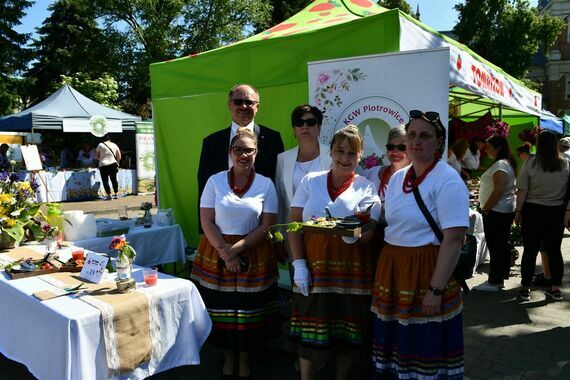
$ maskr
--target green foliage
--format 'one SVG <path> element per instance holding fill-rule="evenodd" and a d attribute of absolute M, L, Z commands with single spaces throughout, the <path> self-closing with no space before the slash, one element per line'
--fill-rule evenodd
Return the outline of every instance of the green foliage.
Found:
<path fill-rule="evenodd" d="M 253 31 L 254 25 L 265 22 L 269 16 L 270 6 L 265 0 L 133 0 L 129 1 L 119 0 L 100 0 L 95 3 L 97 15 L 104 19 L 107 29 L 117 31 L 123 40 L 122 51 L 123 62 L 128 62 L 128 67 L 122 65 L 120 69 L 123 75 L 119 80 L 120 85 L 125 83 L 124 108 L 127 112 L 139 111 L 148 112 L 146 105 L 150 96 L 149 64 L 211 49 L 236 41 L 245 37 L 247 33 Z M 117 26 L 125 24 L 128 28 L 119 30 Z"/>
<path fill-rule="evenodd" d="M 42 100 L 56 90 L 60 85 L 61 75 L 71 76 L 77 73 L 83 73 L 91 78 L 102 77 L 104 73 L 116 70 L 118 59 L 115 34 L 112 30 L 103 32 L 98 26 L 95 18 L 95 14 L 88 0 L 59 0 L 49 6 L 48 10 L 52 12 L 38 30 L 39 38 L 32 43 L 36 59 L 26 74 L 32 83 L 29 87 L 29 97 L 34 103 Z"/>
<path fill-rule="evenodd" d="M 415 17 L 415 14 L 413 13 L 411 8 L 409 4 L 406 0 L 384 0 L 382 1 L 378 1 L 378 5 L 388 9 L 393 9 L 397 8 L 401 11 L 405 13 L 409 14 Z"/>
<path fill-rule="evenodd" d="M 310 4 L 313 0 L 268 0 L 268 2 L 271 6 L 270 16 L 263 23 L 259 23 L 255 24 L 256 33 L 261 32 L 270 27 L 274 26 L 291 17 Z"/>
<path fill-rule="evenodd" d="M 99 103 L 112 108 L 119 109 L 117 105 L 118 95 L 118 83 L 113 77 L 105 73 L 100 78 L 90 79 L 88 75 L 80 72 L 71 76 L 61 75 L 61 81 L 59 86 L 66 84 L 71 86 L 78 91 L 87 97 Z"/>
<path fill-rule="evenodd" d="M 502 68 L 510 74 L 518 78 L 524 78 L 533 55 L 541 49 L 547 49 L 552 44 L 563 29 L 563 22 L 559 19 L 546 14 L 540 14 L 536 7 L 531 7 L 528 0 L 468 0 L 463 3 L 456 4 L 455 8 L 459 13 L 459 22 L 453 30 L 460 40 L 480 55 Z"/>
<path fill-rule="evenodd" d="M 16 33 L 14 27 L 21 24 L 20 20 L 25 14 L 25 9 L 31 6 L 33 2 L 25 0 L 0 1 L 0 115 L 4 115 L 12 113 L 18 105 L 19 99 L 19 81 L 16 77 L 20 71 L 24 69 L 29 56 L 29 51 L 24 47 L 29 37 L 27 34 Z"/>

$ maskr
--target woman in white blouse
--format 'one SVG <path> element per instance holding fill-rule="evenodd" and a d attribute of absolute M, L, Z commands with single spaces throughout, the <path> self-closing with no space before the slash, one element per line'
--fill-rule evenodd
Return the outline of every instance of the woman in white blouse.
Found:
<path fill-rule="evenodd" d="M 469 147 L 461 160 L 461 165 L 464 171 L 469 174 L 473 171 L 478 169 L 480 165 L 480 152 L 485 146 L 485 142 L 479 137 L 473 137 L 469 142 Z"/>
<path fill-rule="evenodd" d="M 230 145 L 230 154 L 233 165 L 229 170 L 216 173 L 208 179 L 200 200 L 200 211 L 201 223 L 204 234 L 200 242 L 190 278 L 195 281 L 213 322 L 213 329 L 207 341 L 223 350 L 225 359 L 222 371 L 222 378 L 235 378 L 235 367 L 239 368 L 239 378 L 249 378 L 251 373 L 250 360 L 250 351 L 280 334 L 279 313 L 277 298 L 277 262 L 270 243 L 266 238 L 265 230 L 276 221 L 277 207 L 277 198 L 274 186 L 270 179 L 254 172 L 254 164 L 257 151 L 256 136 L 246 128 L 239 128 Z"/>
<path fill-rule="evenodd" d="M 511 255 L 509 240 L 510 229 L 515 217 L 515 184 L 517 164 L 511 153 L 507 140 L 502 136 L 496 135 L 487 140 L 486 147 L 487 155 L 494 159 L 494 163 L 483 173 L 480 179 L 479 197 L 484 226 L 485 235 L 490 254 L 490 269 L 488 281 L 473 288 L 477 290 L 495 292 L 502 288 L 504 280 L 509 278 Z"/>
<path fill-rule="evenodd" d="M 279 223 L 287 223 L 289 219 L 290 204 L 292 200 L 297 187 L 303 177 L 311 172 L 324 170 L 328 170 L 331 166 L 332 162 L 329 153 L 329 149 L 326 145 L 320 144 L 318 140 L 322 124 L 323 116 L 320 110 L 316 107 L 306 104 L 297 106 L 292 112 L 291 117 L 291 123 L 294 135 L 299 145 L 282 153 L 278 154 L 275 180 L 279 203 L 279 210 L 278 217 Z"/>

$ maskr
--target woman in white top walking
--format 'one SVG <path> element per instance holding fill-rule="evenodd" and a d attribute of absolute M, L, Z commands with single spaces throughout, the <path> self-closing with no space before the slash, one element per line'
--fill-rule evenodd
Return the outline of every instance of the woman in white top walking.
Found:
<path fill-rule="evenodd" d="M 506 137 L 496 135 L 486 140 L 486 154 L 496 161 L 484 172 L 480 179 L 480 188 L 479 195 L 481 211 L 483 215 L 484 230 L 487 244 L 490 254 L 490 272 L 487 282 L 474 287 L 475 290 L 496 292 L 503 287 L 504 280 L 509 278 L 510 266 L 510 250 L 509 239 L 510 229 L 515 216 L 515 183 L 517 163 L 512 155 Z"/>
<path fill-rule="evenodd" d="M 118 186 L 117 175 L 121 158 L 121 152 L 118 146 L 112 142 L 109 134 L 107 134 L 103 137 L 103 141 L 96 147 L 95 156 L 99 163 L 99 168 L 101 177 L 106 194 L 106 199 L 111 200 L 111 190 L 108 182 L 110 178 L 112 184 L 114 193 L 112 197 L 117 200 L 118 192 Z"/>

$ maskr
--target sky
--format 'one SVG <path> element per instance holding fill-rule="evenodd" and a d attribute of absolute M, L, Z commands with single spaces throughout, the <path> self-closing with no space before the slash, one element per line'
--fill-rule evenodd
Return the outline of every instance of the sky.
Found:
<path fill-rule="evenodd" d="M 439 31 L 450 31 L 457 22 L 457 13 L 453 8 L 456 3 L 463 2 L 460 0 L 407 0 L 414 12 L 419 4 L 420 11 L 420 18 L 422 22 Z M 15 28 L 18 32 L 33 33 L 37 27 L 41 26 L 44 19 L 49 16 L 47 8 L 54 0 L 36 0 L 35 4 L 31 7 L 27 9 L 27 14 L 22 20 L 22 25 Z M 531 5 L 536 6 L 538 0 L 531 0 Z"/>

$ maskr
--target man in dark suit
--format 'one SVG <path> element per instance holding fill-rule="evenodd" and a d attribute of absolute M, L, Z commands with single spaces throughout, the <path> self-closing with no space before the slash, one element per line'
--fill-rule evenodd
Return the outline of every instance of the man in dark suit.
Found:
<path fill-rule="evenodd" d="M 231 89 L 228 96 L 228 105 L 232 118 L 232 123 L 229 127 L 213 133 L 205 138 L 203 142 L 198 172 L 198 179 L 199 199 L 209 177 L 214 174 L 224 170 L 228 170 L 230 165 L 229 148 L 231 139 L 235 134 L 238 128 L 245 127 L 255 132 L 258 144 L 258 151 L 255 163 L 255 172 L 274 180 L 275 171 L 278 154 L 284 151 L 284 146 L 279 132 L 255 123 L 254 118 L 259 108 L 259 95 L 255 87 L 245 84 L 238 84 Z"/>

